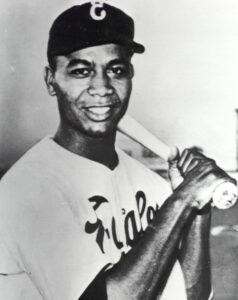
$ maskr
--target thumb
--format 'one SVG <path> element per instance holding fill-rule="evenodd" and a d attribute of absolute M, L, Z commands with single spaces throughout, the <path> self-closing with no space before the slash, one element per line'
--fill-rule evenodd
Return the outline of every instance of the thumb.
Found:
<path fill-rule="evenodd" d="M 183 178 L 178 168 L 177 167 L 177 163 L 179 159 L 180 156 L 179 151 L 177 147 L 173 147 L 172 149 L 171 147 L 171 152 L 169 157 L 168 160 L 169 165 L 169 169 L 168 173 L 172 189 L 174 190 L 176 189 L 178 185 L 180 185 L 183 180 Z"/>
<path fill-rule="evenodd" d="M 180 156 L 179 150 L 176 146 L 172 146 L 174 147 L 171 147 L 170 152 L 170 154 L 168 158 L 169 165 L 174 164 L 176 163 L 177 165 L 177 162 Z"/>

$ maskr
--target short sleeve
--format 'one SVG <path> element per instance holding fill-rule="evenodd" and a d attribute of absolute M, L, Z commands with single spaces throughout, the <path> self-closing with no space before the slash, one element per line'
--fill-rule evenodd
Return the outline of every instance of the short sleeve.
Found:
<path fill-rule="evenodd" d="M 12 254 L 4 239 L 1 236 L 0 245 L 0 275 L 12 275 L 16 274 L 21 273 L 21 271 L 15 259 L 14 260 L 13 252 Z"/>
<path fill-rule="evenodd" d="M 5 201 L 4 195 L 0 193 L 1 202 L 0 203 L 0 274 L 5 275 L 14 275 L 19 273 L 23 270 L 20 269 L 19 259 L 17 259 L 17 253 L 18 253 L 16 244 L 13 240 L 13 234 L 12 236 L 13 228 L 15 232 L 15 229 L 20 225 L 15 222 L 11 221 L 15 219 L 11 214 L 8 213 L 7 204 L 6 204 L 8 199 Z"/>

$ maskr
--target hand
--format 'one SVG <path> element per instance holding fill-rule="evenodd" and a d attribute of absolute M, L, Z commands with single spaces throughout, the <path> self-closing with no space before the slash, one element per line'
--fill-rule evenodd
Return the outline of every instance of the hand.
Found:
<path fill-rule="evenodd" d="M 202 154 L 193 150 L 185 149 L 180 157 L 179 157 L 178 153 L 170 158 L 170 164 L 169 175 L 171 179 L 171 183 L 172 187 L 177 190 L 174 192 L 182 192 L 184 198 L 188 198 L 190 193 L 190 198 L 192 199 L 195 206 L 200 209 L 204 207 L 212 198 L 213 193 L 216 187 L 221 183 L 227 181 L 235 183 L 233 179 L 224 171 L 217 166 L 214 160 L 208 158 Z M 179 173 L 184 179 L 182 183 L 178 186 Z"/>
<path fill-rule="evenodd" d="M 169 168 L 168 173 L 172 189 L 173 190 L 175 190 L 183 181 L 183 177 L 179 169 L 178 168 L 177 164 L 179 160 L 180 156 L 179 151 L 177 147 L 175 147 L 171 149 L 171 153 L 168 162 L 169 164 Z"/>

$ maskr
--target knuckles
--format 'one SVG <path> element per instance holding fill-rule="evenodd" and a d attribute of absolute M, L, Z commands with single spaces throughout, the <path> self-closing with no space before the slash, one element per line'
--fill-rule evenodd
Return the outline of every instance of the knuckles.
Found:
<path fill-rule="evenodd" d="M 178 169 L 184 174 L 182 175 L 186 175 L 194 171 L 194 172 L 207 173 L 221 173 L 222 170 L 217 166 L 215 160 L 207 157 L 201 153 L 194 150 L 193 150 L 186 148 L 183 152 L 181 156 L 180 161 L 178 161 Z"/>
<path fill-rule="evenodd" d="M 180 187 L 186 195 L 193 195 L 193 199 L 196 199 L 205 204 L 211 200 L 212 194 L 217 183 L 224 181 L 229 181 L 235 184 L 235 182 L 222 168 L 218 167 L 215 160 L 207 157 L 201 153 L 187 148 L 183 152 L 177 164 L 177 166 L 184 179 L 183 183 Z"/>
<path fill-rule="evenodd" d="M 204 179 L 209 181 L 213 181 L 218 179 L 225 178 L 230 179 L 229 175 L 223 170 L 219 167 L 217 165 L 215 160 L 211 158 L 206 157 L 205 155 L 197 151 L 192 149 L 187 148 L 183 150 L 183 151 L 180 158 L 177 163 L 177 167 L 181 173 L 184 178 L 189 177 L 193 177 L 195 181 L 198 180 Z"/>
<path fill-rule="evenodd" d="M 215 160 L 208 158 L 207 157 L 204 161 L 204 165 L 208 167 L 216 169 L 214 168 L 218 168 L 216 164 Z"/>

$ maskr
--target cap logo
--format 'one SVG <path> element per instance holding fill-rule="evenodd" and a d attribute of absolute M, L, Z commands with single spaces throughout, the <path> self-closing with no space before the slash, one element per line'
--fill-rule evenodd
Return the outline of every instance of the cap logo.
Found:
<path fill-rule="evenodd" d="M 91 1 L 91 5 L 92 5 L 90 10 L 90 14 L 93 19 L 97 21 L 101 21 L 102 20 L 106 17 L 106 12 L 104 8 L 103 10 L 104 1 L 102 0 L 93 0 L 95 1 Z M 99 10 L 99 14 L 97 14 L 98 8 Z"/>

